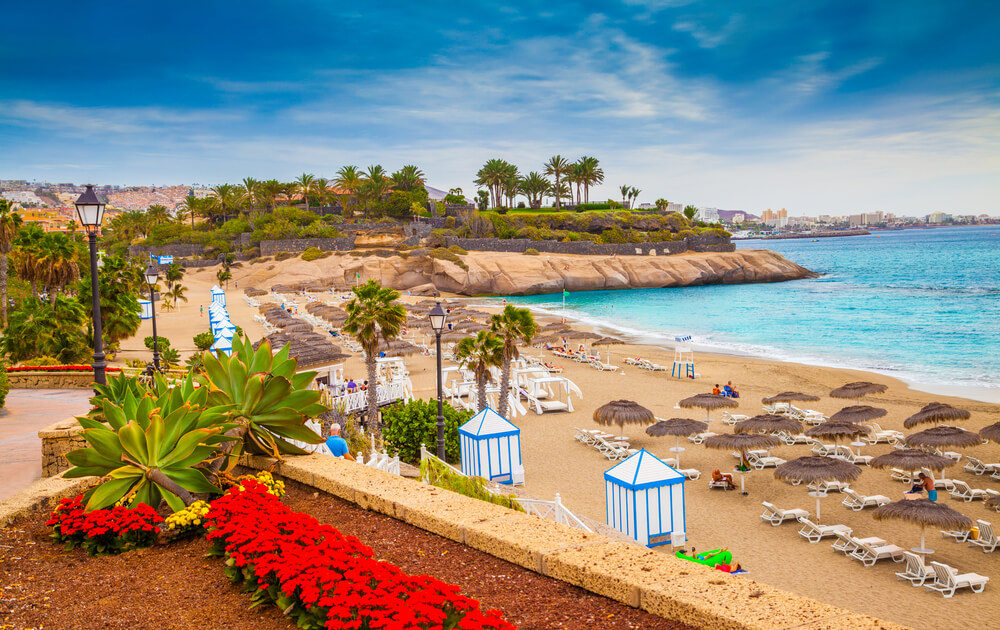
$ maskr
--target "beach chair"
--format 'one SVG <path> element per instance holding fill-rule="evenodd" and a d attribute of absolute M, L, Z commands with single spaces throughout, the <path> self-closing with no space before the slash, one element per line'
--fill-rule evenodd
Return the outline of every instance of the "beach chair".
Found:
<path fill-rule="evenodd" d="M 969 587 L 974 593 L 982 593 L 990 578 L 974 573 L 960 574 L 952 567 L 933 561 L 929 565 L 934 569 L 935 579 L 932 583 L 924 585 L 926 590 L 941 592 L 944 598 L 951 598 L 957 589 Z"/>
<path fill-rule="evenodd" d="M 963 455 L 957 452 L 947 451 L 943 451 L 939 449 L 936 449 L 932 452 L 937 455 L 947 457 L 953 460 L 957 463 L 961 461 L 962 456 Z"/>
<path fill-rule="evenodd" d="M 748 453 L 748 461 L 753 468 L 757 470 L 762 470 L 767 467 L 776 467 L 779 465 L 786 463 L 786 460 L 778 457 L 770 456 L 763 456 L 752 451 Z"/>
<path fill-rule="evenodd" d="M 781 509 L 768 502 L 762 502 L 765 511 L 761 514 L 761 519 L 769 523 L 773 526 L 778 526 L 782 524 L 787 520 L 796 520 L 800 518 L 808 518 L 810 515 L 808 511 L 796 508 L 787 510 Z"/>
<path fill-rule="evenodd" d="M 865 542 L 860 539 L 855 539 L 858 544 L 857 548 L 849 554 L 849 556 L 860 561 L 866 567 L 874 566 L 879 560 L 890 559 L 897 563 L 902 560 L 902 555 L 906 550 L 896 545 L 886 544 L 875 546 Z"/>
<path fill-rule="evenodd" d="M 717 435 L 715 432 L 707 431 L 702 433 L 696 434 L 688 437 L 689 441 L 695 444 L 702 444 L 706 438 L 711 437 Z"/>
<path fill-rule="evenodd" d="M 687 479 L 692 480 L 697 480 L 701 477 L 701 472 L 696 469 L 677 469 L 677 473 L 678 472 L 684 475 Z"/>
<path fill-rule="evenodd" d="M 890 468 L 890 475 L 892 480 L 898 481 L 909 484 L 913 482 L 913 473 L 910 471 L 905 471 L 901 469 L 895 468 Z"/>
<path fill-rule="evenodd" d="M 596 369 L 603 371 L 617 371 L 619 366 L 615 366 L 609 363 L 602 363 L 599 359 L 594 359 L 590 361 L 590 365 Z"/>
<path fill-rule="evenodd" d="M 745 415 L 737 414 L 732 414 L 727 411 L 722 411 L 722 422 L 728 425 L 732 426 L 741 421 L 749 419 L 749 416 Z"/>
<path fill-rule="evenodd" d="M 732 488 L 724 479 L 717 481 L 710 479 L 709 482 L 709 490 L 717 489 L 730 490 L 734 490 L 738 488 L 734 485 Z"/>
<path fill-rule="evenodd" d="M 949 492 L 954 489 L 954 485 L 955 481 L 953 479 L 941 478 L 934 478 L 932 471 L 924 468 L 924 473 L 933 480 L 933 482 L 938 489 L 943 488 Z"/>
<path fill-rule="evenodd" d="M 787 445 L 810 444 L 815 444 L 815 440 L 812 438 L 803 434 L 791 434 L 787 432 L 779 432 L 778 437 Z"/>
<path fill-rule="evenodd" d="M 893 444 L 898 443 L 905 438 L 902 432 L 891 430 L 884 430 L 878 423 L 871 423 L 872 432 L 862 438 L 870 444 L 885 443 Z"/>
<path fill-rule="evenodd" d="M 971 530 L 938 530 L 942 533 L 942 538 L 953 538 L 955 542 L 961 543 L 962 542 L 966 542 L 969 538 L 971 534 Z"/>
<path fill-rule="evenodd" d="M 841 492 L 849 497 L 841 503 L 845 506 L 855 511 L 860 511 L 867 507 L 878 507 L 882 505 L 887 504 L 891 501 L 890 498 L 883 495 L 860 495 L 855 491 L 849 488 L 846 488 Z"/>
<path fill-rule="evenodd" d="M 924 584 L 926 580 L 934 578 L 936 574 L 932 568 L 925 565 L 919 556 L 911 552 L 904 552 L 903 556 L 906 562 L 906 569 L 902 572 L 896 572 L 897 580 L 906 580 L 910 582 L 912 586 L 918 587 Z"/>
<path fill-rule="evenodd" d="M 970 546 L 978 546 L 982 548 L 984 553 L 990 553 L 996 550 L 998 543 L 998 539 L 990 523 L 982 520 L 977 520 L 979 532 L 978 539 L 969 539 Z"/>
<path fill-rule="evenodd" d="M 832 546 L 834 550 L 844 553 L 845 556 L 849 555 L 854 551 L 859 548 L 862 543 L 877 546 L 885 545 L 886 541 L 877 537 L 871 537 L 860 539 L 853 537 L 851 533 L 837 532 L 835 535 L 836 539 Z"/>
<path fill-rule="evenodd" d="M 964 470 L 979 475 L 992 474 L 1000 472 L 1000 463 L 987 464 L 976 458 L 967 455 Z"/>
<path fill-rule="evenodd" d="M 829 480 L 831 481 L 822 481 L 812 482 L 807 485 L 807 488 L 814 491 L 827 493 L 835 491 L 842 493 L 850 487 L 848 482 L 844 482 Z"/>
<path fill-rule="evenodd" d="M 814 544 L 820 542 L 822 538 L 827 537 L 834 536 L 839 532 L 850 534 L 853 530 L 849 527 L 841 524 L 833 525 L 817 525 L 807 518 L 798 519 L 802 526 L 798 533 L 809 542 Z"/>
<path fill-rule="evenodd" d="M 989 497 L 990 493 L 985 490 L 972 488 L 964 481 L 955 480 L 953 483 L 954 486 L 950 493 L 953 498 L 961 499 L 967 502 L 978 500 L 983 500 Z"/>
<path fill-rule="evenodd" d="M 824 444 L 818 441 L 815 441 L 811 449 L 810 449 L 813 454 L 820 456 L 826 456 L 836 449 L 836 445 L 832 445 Z"/>

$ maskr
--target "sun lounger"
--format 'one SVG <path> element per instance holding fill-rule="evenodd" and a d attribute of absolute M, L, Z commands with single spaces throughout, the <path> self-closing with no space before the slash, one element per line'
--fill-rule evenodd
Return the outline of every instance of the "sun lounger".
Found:
<path fill-rule="evenodd" d="M 947 457 L 953 460 L 957 463 L 961 461 L 962 454 L 956 452 L 948 451 L 943 451 L 939 449 L 935 449 L 933 452 L 937 455 Z"/>
<path fill-rule="evenodd" d="M 860 539 L 854 539 L 858 544 L 857 548 L 849 554 L 849 556 L 862 562 L 863 566 L 873 566 L 880 560 L 891 559 L 895 562 L 902 561 L 902 555 L 906 551 L 901 547 L 890 544 L 875 546 L 865 542 Z"/>
<path fill-rule="evenodd" d="M 714 489 L 733 490 L 737 489 L 735 485 L 731 485 L 724 480 L 714 481 L 716 480 L 709 480 L 709 489 Z"/>
<path fill-rule="evenodd" d="M 687 479 L 692 480 L 697 480 L 701 477 L 701 472 L 696 469 L 677 469 L 677 473 L 678 472 L 684 475 Z"/>
<path fill-rule="evenodd" d="M 739 422 L 750 418 L 746 415 L 736 414 L 732 414 L 727 411 L 722 411 L 722 422 L 728 425 L 734 425 Z"/>
<path fill-rule="evenodd" d="M 810 490 L 829 493 L 834 491 L 843 492 L 850 487 L 849 482 L 832 481 L 824 481 L 810 482 L 807 486 Z"/>
<path fill-rule="evenodd" d="M 779 465 L 786 463 L 786 460 L 778 457 L 768 456 L 762 456 L 754 452 L 748 452 L 748 461 L 753 468 L 757 470 L 762 470 L 767 467 L 776 467 Z"/>
<path fill-rule="evenodd" d="M 951 496 L 969 502 L 976 500 L 983 500 L 989 497 L 990 493 L 986 490 L 970 488 L 967 482 L 954 480 L 954 487 L 950 492 Z"/>
<path fill-rule="evenodd" d="M 709 431 L 697 434 L 688 437 L 689 441 L 695 444 L 702 444 L 706 438 L 711 437 L 717 435 L 716 433 Z"/>
<path fill-rule="evenodd" d="M 978 475 L 991 474 L 1000 472 L 1000 463 L 987 464 L 976 458 L 970 456 L 966 456 L 966 464 L 963 469 Z"/>
<path fill-rule="evenodd" d="M 618 366 L 615 366 L 609 363 L 603 363 L 599 360 L 593 359 L 589 362 L 592 367 L 601 371 L 618 371 Z"/>
<path fill-rule="evenodd" d="M 905 438 L 902 432 L 891 430 L 884 430 L 878 423 L 871 423 L 872 431 L 866 436 L 862 438 L 870 444 L 885 443 L 894 444 L 899 443 Z"/>
<path fill-rule="evenodd" d="M 821 412 L 812 410 L 805 410 L 804 413 L 803 421 L 811 425 L 815 426 L 819 425 L 828 420 L 827 416 Z"/>
<path fill-rule="evenodd" d="M 902 572 L 896 572 L 897 580 L 906 580 L 910 582 L 912 586 L 918 587 L 924 584 L 926 580 L 934 578 L 936 575 L 932 567 L 926 566 L 919 556 L 911 552 L 904 552 L 903 556 L 906 562 L 906 569 Z"/>
<path fill-rule="evenodd" d="M 844 553 L 845 555 L 849 555 L 854 551 L 859 548 L 862 543 L 877 546 L 885 545 L 886 541 L 877 537 L 871 537 L 860 539 L 853 537 L 851 533 L 837 532 L 835 534 L 836 539 L 832 546 L 834 550 Z"/>
<path fill-rule="evenodd" d="M 883 495 L 860 495 L 855 491 L 849 488 L 842 490 L 843 494 L 847 495 L 847 499 L 843 501 L 843 505 L 855 511 L 860 511 L 867 507 L 877 507 L 891 502 L 890 498 Z"/>
<path fill-rule="evenodd" d="M 839 532 L 850 534 L 852 530 L 848 526 L 840 524 L 834 525 L 818 525 L 814 523 L 807 518 L 802 518 L 798 519 L 802 526 L 798 534 L 813 544 L 818 543 L 824 537 L 834 536 Z"/>
<path fill-rule="evenodd" d="M 800 518 L 808 518 L 810 514 L 807 510 L 797 508 L 786 510 L 778 508 L 772 504 L 766 501 L 762 503 L 764 511 L 761 515 L 761 519 L 769 523 L 773 526 L 779 526 L 787 520 L 796 520 Z"/>
<path fill-rule="evenodd" d="M 998 543 L 998 539 L 990 523 L 982 520 L 977 520 L 979 531 L 979 535 L 978 539 L 969 539 L 970 546 L 978 546 L 982 548 L 984 553 L 990 553 L 996 550 Z"/>
<path fill-rule="evenodd" d="M 836 445 L 832 445 L 824 444 L 818 441 L 815 441 L 811 450 L 812 453 L 819 456 L 826 456 L 833 451 L 836 447 Z"/>
<path fill-rule="evenodd" d="M 924 585 L 927 590 L 941 592 L 946 599 L 952 597 L 957 589 L 969 587 L 974 593 L 982 592 L 990 578 L 974 573 L 960 574 L 952 567 L 933 561 L 929 563 L 935 574 L 935 581 Z"/>
<path fill-rule="evenodd" d="M 792 434 L 783 431 L 776 434 L 786 445 L 809 444 L 814 444 L 815 440 L 812 438 L 803 434 Z"/>
<path fill-rule="evenodd" d="M 942 538 L 953 538 L 955 542 L 961 543 L 962 542 L 966 542 L 971 534 L 971 530 L 938 530 L 942 533 Z"/>

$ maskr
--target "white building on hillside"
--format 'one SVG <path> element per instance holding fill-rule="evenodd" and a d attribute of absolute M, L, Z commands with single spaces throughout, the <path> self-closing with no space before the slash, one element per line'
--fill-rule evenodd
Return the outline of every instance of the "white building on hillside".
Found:
<path fill-rule="evenodd" d="M 698 212 L 696 215 L 697 219 L 708 223 L 717 222 L 719 219 L 718 209 L 714 208 L 698 208 Z"/>

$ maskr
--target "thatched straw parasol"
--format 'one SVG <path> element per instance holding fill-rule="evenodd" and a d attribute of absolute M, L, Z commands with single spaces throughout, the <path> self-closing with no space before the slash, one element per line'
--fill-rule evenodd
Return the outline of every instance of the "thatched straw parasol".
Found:
<path fill-rule="evenodd" d="M 421 351 L 419 347 L 409 342 L 397 339 L 393 339 L 386 343 L 383 342 L 378 349 L 379 352 L 384 352 L 387 357 L 399 357 L 411 355 Z"/>
<path fill-rule="evenodd" d="M 818 401 L 820 397 L 798 392 L 783 392 L 772 396 L 761 399 L 764 404 L 772 404 L 778 402 L 813 401 Z"/>
<path fill-rule="evenodd" d="M 590 339 L 600 339 L 602 335 L 586 331 L 571 330 L 561 333 L 561 336 L 571 339 L 583 340 Z"/>
<path fill-rule="evenodd" d="M 750 470 L 745 451 L 756 448 L 773 448 L 783 443 L 777 437 L 765 434 L 742 433 L 738 434 L 723 434 L 707 437 L 703 443 L 706 447 L 721 450 L 737 449 L 741 455 L 741 466 L 737 469 L 741 476 L 741 491 L 743 495 L 747 494 L 745 490 L 744 474 Z"/>
<path fill-rule="evenodd" d="M 684 451 L 679 445 L 679 438 L 682 436 L 688 436 L 707 431 L 709 425 L 704 422 L 696 420 L 684 418 L 672 418 L 668 420 L 660 420 L 654 424 L 646 428 L 646 433 L 654 437 L 671 435 L 675 437 L 675 447 L 670 450 L 674 452 L 678 468 L 680 467 L 680 452 Z"/>
<path fill-rule="evenodd" d="M 872 513 L 875 520 L 901 520 L 919 525 L 921 529 L 921 541 L 920 548 L 911 550 L 923 556 L 934 551 L 925 548 L 925 528 L 929 526 L 936 529 L 949 530 L 970 530 L 973 525 L 973 520 L 943 504 L 921 498 L 910 500 L 903 500 L 887 504 L 876 508 Z"/>
<path fill-rule="evenodd" d="M 625 400 L 614 400 L 596 409 L 593 414 L 593 420 L 597 423 L 603 425 L 617 424 L 620 428 L 620 434 L 626 424 L 651 424 L 655 419 L 653 412 L 633 401 Z"/>
<path fill-rule="evenodd" d="M 1000 496 L 992 496 L 985 501 L 986 507 L 994 509 L 998 512 L 1000 512 Z"/>
<path fill-rule="evenodd" d="M 848 399 L 853 398 L 860 402 L 863 397 L 867 395 L 885 392 L 889 388 L 885 385 L 862 381 L 849 383 L 839 388 L 832 390 L 829 395 L 834 398 L 844 398 Z"/>
<path fill-rule="evenodd" d="M 794 433 L 800 433 L 802 429 L 801 423 L 797 420 L 783 416 L 770 414 L 758 415 L 736 423 L 733 430 L 737 433 L 754 432 L 765 431 L 763 432 L 771 432 L 784 431 Z"/>
<path fill-rule="evenodd" d="M 541 332 L 551 332 L 556 331 L 567 330 L 571 327 L 567 324 L 558 322 L 553 322 L 540 327 L 539 330 Z"/>
<path fill-rule="evenodd" d="M 848 422 L 837 422 L 832 420 L 811 428 L 805 431 L 805 435 L 810 437 L 825 438 L 829 438 L 836 441 L 842 438 L 851 438 L 863 435 L 867 435 L 871 429 L 865 426 Z"/>
<path fill-rule="evenodd" d="M 907 471 L 918 471 L 924 468 L 935 471 L 941 471 L 945 468 L 956 464 L 955 460 L 918 449 L 895 449 L 888 453 L 874 458 L 870 463 L 870 467 L 883 469 L 890 468 L 897 468 Z"/>
<path fill-rule="evenodd" d="M 619 339 L 614 337 L 606 336 L 592 342 L 591 345 L 593 346 L 597 346 L 608 345 L 606 346 L 625 344 L 624 340 Z M 611 359 L 611 353 L 609 348 L 607 355 L 607 359 L 606 363 L 610 363 Z"/>
<path fill-rule="evenodd" d="M 926 423 L 932 423 L 968 419 L 972 416 L 969 411 L 957 408 L 949 404 L 933 402 L 926 405 L 918 412 L 907 418 L 904 422 L 904 427 L 908 429 L 919 424 Z"/>
<path fill-rule="evenodd" d="M 884 409 L 878 408 L 866 405 L 854 405 L 845 407 L 831 416 L 829 420 L 833 422 L 846 422 L 855 423 L 864 422 L 885 416 L 888 412 Z"/>
<path fill-rule="evenodd" d="M 679 401 L 678 405 L 683 408 L 701 408 L 706 410 L 706 423 L 711 421 L 710 414 L 713 409 L 724 408 L 734 408 L 738 407 L 738 403 L 736 399 L 716 395 L 710 394 L 698 394 Z"/>
<path fill-rule="evenodd" d="M 905 441 L 908 446 L 923 447 L 962 447 L 973 446 L 981 443 L 982 439 L 979 434 L 956 427 L 946 426 L 937 426 L 906 436 Z"/>
<path fill-rule="evenodd" d="M 860 467 L 846 461 L 831 457 L 808 456 L 796 458 L 778 466 L 775 471 L 775 478 L 785 481 L 810 483 L 820 481 L 852 481 L 858 478 L 862 472 Z M 816 522 L 820 522 L 821 508 L 820 501 L 827 493 L 816 491 L 809 494 L 816 498 Z"/>
<path fill-rule="evenodd" d="M 996 442 L 1000 443 L 1000 422 L 987 426 L 980 430 L 979 434 L 983 439 L 987 439 Z"/>

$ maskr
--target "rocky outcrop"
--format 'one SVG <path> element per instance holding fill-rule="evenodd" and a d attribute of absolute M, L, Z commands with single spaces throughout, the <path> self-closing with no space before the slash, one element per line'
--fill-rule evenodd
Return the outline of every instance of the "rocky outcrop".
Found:
<path fill-rule="evenodd" d="M 249 286 L 266 289 L 276 284 L 291 286 L 319 285 L 340 288 L 351 286 L 359 276 L 361 280 L 375 279 L 398 290 L 425 293 L 433 291 L 463 295 L 517 295 L 590 290 L 678 287 L 712 284 L 775 282 L 814 277 L 814 273 L 774 252 L 765 250 L 740 250 L 733 252 L 680 254 L 672 256 L 632 256 L 628 257 L 543 255 L 535 256 L 494 252 L 475 252 L 460 257 L 466 269 L 454 262 L 417 254 L 406 256 L 364 257 L 342 254 L 310 262 L 296 259 L 250 266 L 248 278 L 239 280 Z"/>

